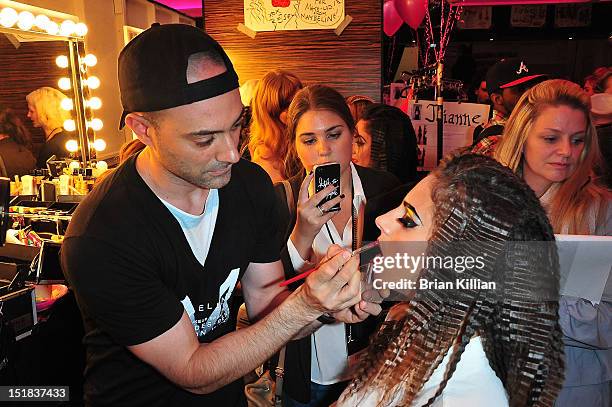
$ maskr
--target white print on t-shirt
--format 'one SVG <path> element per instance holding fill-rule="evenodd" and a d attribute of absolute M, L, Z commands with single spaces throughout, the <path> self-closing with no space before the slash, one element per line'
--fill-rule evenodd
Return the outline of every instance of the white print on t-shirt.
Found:
<path fill-rule="evenodd" d="M 187 295 L 181 302 L 192 324 L 195 326 L 195 310 L 191 301 L 189 297 Z"/>
<path fill-rule="evenodd" d="M 219 296 L 215 307 L 212 312 L 207 318 L 199 319 L 195 319 L 195 309 L 192 304 L 190 298 L 186 296 L 182 303 L 186 311 L 189 316 L 198 337 L 205 335 L 229 320 L 230 312 L 228 302 L 237 283 L 240 269 L 236 268 L 231 271 L 226 279 L 219 288 Z M 209 303 L 198 305 L 198 312 L 204 312 L 212 308 Z"/>

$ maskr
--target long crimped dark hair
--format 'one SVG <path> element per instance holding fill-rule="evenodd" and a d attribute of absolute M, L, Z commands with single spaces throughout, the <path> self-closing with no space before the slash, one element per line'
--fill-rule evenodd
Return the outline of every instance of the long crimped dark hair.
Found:
<path fill-rule="evenodd" d="M 374 336 L 357 374 L 341 399 L 350 398 L 353 405 L 374 391 L 381 397 L 376 401 L 379 406 L 395 405 L 410 406 L 449 350 L 451 355 L 444 377 L 436 393 L 425 405 L 431 405 L 442 392 L 453 374 L 466 346 L 475 333 L 480 335 L 490 365 L 505 387 L 511 406 L 552 406 L 564 380 L 563 347 L 558 319 L 559 267 L 553 232 L 545 212 L 531 189 L 507 168 L 487 157 L 470 154 L 448 158 L 436 171 L 437 181 L 431 193 L 435 211 L 432 236 L 428 244 L 427 255 L 439 256 L 456 255 L 458 246 L 464 256 L 486 256 L 483 269 L 465 270 L 463 277 L 497 282 L 497 290 L 419 290 L 409 304 L 409 312 L 400 321 L 387 321 Z M 423 270 L 420 277 L 433 281 L 454 281 L 457 276 L 454 270 L 440 266 Z"/>
<path fill-rule="evenodd" d="M 409 117 L 400 108 L 379 103 L 374 103 L 366 107 L 360 119 L 364 124 L 367 131 L 372 136 L 371 159 L 371 167 L 390 172 L 397 176 L 403 184 L 416 179 L 417 159 L 417 141 L 415 132 Z"/>

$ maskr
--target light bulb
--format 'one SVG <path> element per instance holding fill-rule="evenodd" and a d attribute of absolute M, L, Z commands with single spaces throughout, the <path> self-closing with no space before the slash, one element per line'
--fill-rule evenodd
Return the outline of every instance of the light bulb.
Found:
<path fill-rule="evenodd" d="M 96 163 L 96 168 L 102 171 L 104 171 L 108 170 L 108 163 L 105 161 L 104 161 L 101 160 Z M 106 143 L 104 143 L 104 148 L 106 148 Z M 95 141 L 94 144 L 95 146 Z M 98 141 L 97 139 L 96 141 Z M 104 141 L 103 139 L 102 141 Z"/>
<path fill-rule="evenodd" d="M 72 139 L 66 142 L 65 146 L 68 151 L 72 153 L 77 151 L 79 147 L 78 143 L 76 140 Z"/>
<path fill-rule="evenodd" d="M 14 9 L 7 7 L 8 8 L 3 8 L 0 12 L 0 25 L 5 26 L 3 27 L 9 28 L 13 26 L 17 23 L 18 19 L 18 14 Z"/>
<path fill-rule="evenodd" d="M 22 11 L 20 14 L 19 12 L 17 26 L 21 29 L 25 31 L 30 30 L 33 26 L 35 21 L 35 17 L 34 16 L 31 12 L 27 11 Z"/>
<path fill-rule="evenodd" d="M 83 23 L 77 23 L 74 28 L 74 31 L 76 35 L 82 37 L 86 35 L 88 31 L 88 30 L 87 26 Z"/>
<path fill-rule="evenodd" d="M 92 109 L 93 110 L 97 110 L 101 108 L 102 104 L 101 99 L 97 97 L 92 97 L 88 102 L 88 107 Z"/>
<path fill-rule="evenodd" d="M 46 32 L 51 35 L 57 35 L 59 32 L 59 25 L 55 22 L 50 20 L 45 29 Z"/>
<path fill-rule="evenodd" d="M 62 68 L 66 68 L 69 66 L 69 62 L 68 57 L 64 55 L 61 55 L 57 57 L 55 61 L 58 67 Z"/>
<path fill-rule="evenodd" d="M 103 124 L 102 120 L 98 118 L 94 118 L 89 122 L 89 126 L 92 130 L 97 131 L 101 130 L 103 126 Z"/>
<path fill-rule="evenodd" d="M 42 30 L 46 30 L 46 28 L 50 21 L 49 17 L 43 14 L 41 14 L 36 16 L 35 21 L 35 26 Z"/>
<path fill-rule="evenodd" d="M 58 87 L 63 90 L 69 90 L 71 87 L 71 83 L 70 79 L 66 77 L 63 77 L 58 80 Z"/>
<path fill-rule="evenodd" d="M 92 76 L 87 79 L 87 84 L 89 88 L 93 89 L 97 89 L 100 85 L 100 81 L 96 76 Z"/>
<path fill-rule="evenodd" d="M 60 34 L 63 36 L 70 36 L 74 33 L 76 24 L 72 21 L 70 20 L 66 20 L 61 23 L 60 28 Z"/>
<path fill-rule="evenodd" d="M 63 109 L 69 111 L 73 109 L 73 103 L 72 99 L 68 98 L 64 98 L 60 103 L 60 105 L 62 108 Z"/>
<path fill-rule="evenodd" d="M 69 169 L 72 170 L 80 168 L 80 163 L 77 161 L 71 161 L 69 165 Z M 76 144 L 76 149 L 73 151 L 77 151 L 78 149 L 78 142 L 77 144 L 76 140 L 71 140 L 66 143 L 67 150 L 68 148 L 68 143 L 73 142 Z"/>
<path fill-rule="evenodd" d="M 84 62 L 86 66 L 91 67 L 95 66 L 97 63 L 97 58 L 92 54 L 88 54 L 83 58 L 83 62 Z"/>
<path fill-rule="evenodd" d="M 76 126 L 75 121 L 71 119 L 68 119 L 64 121 L 63 126 L 65 130 L 71 132 L 76 130 Z"/>
<path fill-rule="evenodd" d="M 102 139 L 96 139 L 93 144 L 94 149 L 99 152 L 102 151 L 104 151 L 106 148 L 106 142 Z"/>

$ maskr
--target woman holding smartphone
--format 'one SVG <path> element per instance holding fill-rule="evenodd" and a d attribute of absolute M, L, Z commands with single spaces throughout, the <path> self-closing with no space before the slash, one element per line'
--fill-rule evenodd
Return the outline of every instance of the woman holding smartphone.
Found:
<path fill-rule="evenodd" d="M 359 236 L 359 212 L 365 213 L 365 224 L 373 222 L 376 215 L 383 212 L 386 208 L 368 208 L 364 212 L 358 209 L 371 198 L 394 189 L 400 182 L 391 174 L 357 166 L 351 163 L 352 145 L 355 127 L 351 113 L 342 96 L 334 89 L 321 85 L 311 85 L 299 91 L 295 96 L 289 108 L 287 118 L 287 133 L 291 140 L 287 160 L 288 164 L 297 158 L 303 167 L 286 182 L 277 185 L 279 200 L 280 233 L 284 233 L 281 239 L 286 245 L 283 250 L 282 257 L 287 277 L 291 277 L 316 265 L 324 256 L 329 246 L 334 244 L 355 250 L 359 240 L 374 240 L 376 236 Z M 346 324 L 327 319 L 321 321 L 321 327 L 310 336 L 298 341 L 290 342 L 287 347 L 283 391 L 283 402 L 285 407 L 298 406 L 327 406 L 336 400 L 350 379 L 350 369 L 357 359 L 356 354 L 367 346 L 367 337 L 375 329 L 376 319 L 370 318 L 359 324 Z M 339 192 L 332 183 L 315 194 L 314 167 L 330 163 L 339 163 Z M 335 166 L 329 166 L 322 171 L 330 178 Z M 335 196 L 330 200 L 320 203 L 328 196 Z M 339 210 L 332 209 L 339 204 Z"/>

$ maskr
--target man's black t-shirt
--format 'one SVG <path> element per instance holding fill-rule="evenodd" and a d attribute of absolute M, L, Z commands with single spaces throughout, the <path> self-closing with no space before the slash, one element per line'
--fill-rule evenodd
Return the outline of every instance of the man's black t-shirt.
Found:
<path fill-rule="evenodd" d="M 219 190 L 219 209 L 209 252 L 203 267 L 195 257 L 178 222 L 137 173 L 134 157 L 117 169 L 95 188 L 79 206 L 71 221 L 62 248 L 62 264 L 68 280 L 74 289 L 83 316 L 86 332 L 84 341 L 87 349 L 87 365 L 85 373 L 85 397 L 88 405 L 130 406 L 245 405 L 241 379 L 209 395 L 196 395 L 177 387 L 154 369 L 133 355 L 126 347 L 146 342 L 164 333 L 177 323 L 188 304 L 195 312 L 192 321 L 200 342 L 209 342 L 234 330 L 236 316 L 231 314 L 235 281 L 240 279 L 249 263 L 269 263 L 279 259 L 279 245 L 276 238 L 276 203 L 271 180 L 259 166 L 243 160 L 233 166 L 230 183 Z M 238 348 L 226 352 L 241 352 Z"/>

